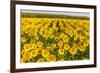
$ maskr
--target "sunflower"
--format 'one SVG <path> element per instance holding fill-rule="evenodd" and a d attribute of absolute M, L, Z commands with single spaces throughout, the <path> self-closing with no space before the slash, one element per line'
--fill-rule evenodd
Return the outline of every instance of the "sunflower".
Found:
<path fill-rule="evenodd" d="M 21 42 L 24 43 L 28 40 L 24 37 L 21 37 Z"/>
<path fill-rule="evenodd" d="M 80 45 L 79 48 L 80 51 L 85 51 L 86 48 L 84 46 Z"/>
<path fill-rule="evenodd" d="M 30 39 L 30 43 L 33 43 L 37 41 L 34 39 Z"/>
<path fill-rule="evenodd" d="M 59 38 L 63 38 L 64 34 L 63 31 L 59 36 Z"/>
<path fill-rule="evenodd" d="M 43 37 L 48 38 L 48 33 L 46 28 L 45 27 L 43 34 L 42 33 Z"/>
<path fill-rule="evenodd" d="M 49 51 L 47 50 L 42 50 L 42 56 L 44 57 L 48 57 L 49 53 Z"/>
<path fill-rule="evenodd" d="M 76 40 L 80 37 L 79 36 L 76 32 L 76 34 L 74 34 L 74 40 Z"/>
<path fill-rule="evenodd" d="M 42 36 L 44 32 L 44 28 L 41 28 L 39 32 Z"/>
<path fill-rule="evenodd" d="M 54 35 L 53 34 L 49 34 L 49 38 L 52 38 L 50 39 L 54 38 Z"/>
<path fill-rule="evenodd" d="M 51 54 L 49 56 L 48 54 L 47 61 L 52 62 L 52 61 L 56 61 L 56 56 Z"/>
<path fill-rule="evenodd" d="M 65 50 L 69 50 L 70 46 L 67 44 L 65 44 L 64 47 Z"/>
<path fill-rule="evenodd" d="M 42 48 L 37 48 L 38 50 L 38 54 L 42 54 Z"/>
<path fill-rule="evenodd" d="M 85 45 L 87 47 L 90 43 L 89 39 L 88 41 L 87 39 L 84 43 L 84 47 Z"/>
<path fill-rule="evenodd" d="M 36 34 L 34 38 L 37 40 L 39 40 L 39 36 L 37 35 Z"/>
<path fill-rule="evenodd" d="M 53 28 L 50 27 L 48 30 L 48 33 L 51 34 L 53 33 Z"/>
<path fill-rule="evenodd" d="M 55 37 L 55 41 L 58 41 L 59 39 L 59 37 Z"/>
<path fill-rule="evenodd" d="M 72 37 L 74 33 L 72 33 L 74 32 L 70 30 L 69 29 L 68 34 Z"/>
<path fill-rule="evenodd" d="M 28 52 L 25 50 L 21 50 L 21 52 L 22 56 L 25 52 Z"/>
<path fill-rule="evenodd" d="M 32 49 L 37 49 L 37 46 L 34 42 L 32 45 Z"/>
<path fill-rule="evenodd" d="M 90 32 L 87 31 L 86 30 L 85 35 L 89 36 Z"/>
<path fill-rule="evenodd" d="M 35 28 L 32 34 L 32 35 L 37 36 L 38 36 L 38 30 Z"/>
<path fill-rule="evenodd" d="M 36 57 L 38 53 L 38 49 L 34 49 L 36 50 L 32 50 L 31 53 L 31 57 Z"/>
<path fill-rule="evenodd" d="M 24 46 L 24 50 L 28 51 L 32 49 L 32 45 L 30 44 L 25 44 Z"/>
<path fill-rule="evenodd" d="M 40 41 L 37 42 L 38 47 L 42 47 L 43 45 L 44 44 Z"/>
<path fill-rule="evenodd" d="M 69 52 L 71 52 L 69 53 L 73 55 L 77 54 L 77 48 L 76 47 L 72 47 L 73 48 L 70 48 Z"/>
<path fill-rule="evenodd" d="M 21 62 L 24 63 L 27 61 L 30 61 L 28 60 L 32 57 L 31 56 L 29 52 L 25 52 L 23 55 L 22 59 L 21 57 Z"/>
<path fill-rule="evenodd" d="M 65 53 L 64 49 L 59 49 L 58 52 L 60 55 L 64 55 L 64 51 Z"/>
<path fill-rule="evenodd" d="M 68 42 L 68 40 L 69 40 L 67 35 L 64 35 L 63 38 L 63 42 Z"/>
<path fill-rule="evenodd" d="M 82 43 L 85 37 L 83 35 L 79 35 L 79 39 Z"/>
<path fill-rule="evenodd" d="M 48 51 L 52 50 L 50 45 L 48 45 L 46 46 L 47 50 L 50 50 Z"/>
<path fill-rule="evenodd" d="M 53 49 L 56 48 L 56 44 L 54 43 L 52 44 L 51 45 Z"/>
<path fill-rule="evenodd" d="M 63 41 L 60 40 L 58 43 L 58 46 L 61 48 L 63 45 Z"/>

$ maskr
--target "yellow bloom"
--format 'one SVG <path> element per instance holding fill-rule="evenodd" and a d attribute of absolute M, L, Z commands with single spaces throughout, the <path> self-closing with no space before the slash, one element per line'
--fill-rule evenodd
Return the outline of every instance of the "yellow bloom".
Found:
<path fill-rule="evenodd" d="M 80 37 L 79 36 L 78 34 L 74 34 L 74 40 L 76 40 Z"/>
<path fill-rule="evenodd" d="M 65 33 L 61 33 L 59 36 L 59 38 L 63 38 L 64 34 Z"/>
<path fill-rule="evenodd" d="M 64 35 L 63 40 L 63 42 L 68 42 L 68 40 L 69 40 L 67 35 Z"/>
<path fill-rule="evenodd" d="M 73 36 L 74 32 L 73 34 L 73 31 L 69 30 L 71 31 L 68 31 L 68 34 L 71 36 Z"/>
<path fill-rule="evenodd" d="M 42 36 L 44 32 L 44 28 L 41 28 L 39 32 Z"/>
<path fill-rule="evenodd" d="M 44 29 L 43 35 L 45 38 L 48 34 L 47 29 Z"/>
<path fill-rule="evenodd" d="M 56 48 L 56 44 L 52 43 L 54 44 L 51 44 L 52 48 Z"/>
<path fill-rule="evenodd" d="M 85 31 L 87 32 L 84 33 L 88 36 L 89 36 L 90 32 Z"/>
<path fill-rule="evenodd" d="M 50 45 L 48 45 L 46 46 L 47 50 L 52 50 Z"/>
<path fill-rule="evenodd" d="M 58 41 L 59 39 L 59 37 L 55 37 L 55 41 Z"/>
<path fill-rule="evenodd" d="M 52 34 L 53 30 L 53 28 L 49 28 L 48 31 L 49 34 Z"/>
<path fill-rule="evenodd" d="M 77 48 L 75 47 L 71 47 L 73 48 L 70 48 L 69 52 L 73 55 L 77 54 Z"/>
<path fill-rule="evenodd" d="M 30 39 L 30 43 L 34 43 L 35 41 L 35 39 Z"/>
<path fill-rule="evenodd" d="M 37 40 L 39 40 L 39 36 L 37 35 L 36 34 L 34 38 Z"/>
<path fill-rule="evenodd" d="M 88 46 L 90 43 L 89 39 L 88 41 L 87 39 L 84 43 L 84 46 Z"/>
<path fill-rule="evenodd" d="M 32 34 L 32 35 L 37 36 L 38 34 L 38 30 L 35 29 L 37 28 L 35 28 Z M 32 32 L 32 31 L 31 30 L 31 32 Z"/>
<path fill-rule="evenodd" d="M 79 38 L 81 42 L 84 40 L 84 36 L 83 35 L 79 35 Z"/>
<path fill-rule="evenodd" d="M 44 44 L 40 41 L 38 41 L 37 45 L 39 46 L 37 47 L 42 47 L 43 45 Z"/>
<path fill-rule="evenodd" d="M 31 53 L 31 57 L 33 57 L 37 56 L 38 52 L 38 49 L 34 49 L 36 50 L 32 50 Z"/>
<path fill-rule="evenodd" d="M 63 45 L 63 41 L 60 40 L 58 43 L 58 46 L 61 48 Z"/>
<path fill-rule="evenodd" d="M 60 55 L 64 55 L 64 49 L 59 49 L 58 51 Z"/>
<path fill-rule="evenodd" d="M 60 22 L 59 26 L 61 27 L 65 26 Z"/>
<path fill-rule="evenodd" d="M 46 50 L 42 50 L 42 56 L 44 57 L 48 57 L 49 53 L 50 52 Z"/>
<path fill-rule="evenodd" d="M 80 52 L 81 51 L 85 51 L 85 47 L 81 45 L 79 47 Z"/>
<path fill-rule="evenodd" d="M 32 49 L 37 49 L 37 46 L 34 42 L 32 45 Z"/>
<path fill-rule="evenodd" d="M 25 37 L 21 37 L 21 42 L 25 43 L 27 40 Z"/>
<path fill-rule="evenodd" d="M 53 39 L 51 38 L 54 38 L 54 36 L 55 35 L 51 34 L 50 33 L 49 38 Z"/>
<path fill-rule="evenodd" d="M 42 54 L 42 48 L 37 48 L 38 50 L 38 54 Z"/>
<path fill-rule="evenodd" d="M 24 50 L 21 50 L 21 55 L 25 53 L 26 52 L 28 51 Z"/>
<path fill-rule="evenodd" d="M 56 56 L 54 55 L 48 55 L 47 60 L 47 61 L 52 62 L 52 61 L 56 61 Z"/>
<path fill-rule="evenodd" d="M 29 60 L 31 56 L 29 52 L 25 52 L 23 55 L 22 59 L 21 57 L 21 62 L 24 63 Z"/>
<path fill-rule="evenodd" d="M 70 46 L 67 44 L 65 44 L 64 47 L 65 50 L 69 50 Z"/>
<path fill-rule="evenodd" d="M 32 45 L 28 44 L 25 44 L 24 46 L 24 50 L 28 51 L 32 49 Z"/>

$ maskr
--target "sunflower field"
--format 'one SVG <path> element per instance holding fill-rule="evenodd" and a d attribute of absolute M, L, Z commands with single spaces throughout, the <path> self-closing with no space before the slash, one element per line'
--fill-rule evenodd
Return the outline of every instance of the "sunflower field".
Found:
<path fill-rule="evenodd" d="M 89 53 L 90 41 L 89 37 L 90 33 L 90 23 L 89 18 L 82 17 L 68 16 L 63 16 L 57 15 L 59 16 L 49 15 L 40 15 L 34 16 L 34 13 L 32 17 L 32 15 L 27 16 L 23 15 L 21 17 L 21 63 L 34 62 L 54 62 L 58 61 L 81 60 L 88 60 L 89 58 Z"/>

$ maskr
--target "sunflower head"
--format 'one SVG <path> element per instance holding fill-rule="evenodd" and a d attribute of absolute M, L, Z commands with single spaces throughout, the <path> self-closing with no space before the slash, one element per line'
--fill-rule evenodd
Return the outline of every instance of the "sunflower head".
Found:
<path fill-rule="evenodd" d="M 52 61 L 56 61 L 56 56 L 51 54 L 49 56 L 48 54 L 47 61 L 52 62 Z"/>
<path fill-rule="evenodd" d="M 82 45 L 80 45 L 79 48 L 80 51 L 85 51 L 86 48 Z"/>
<path fill-rule="evenodd" d="M 46 46 L 47 50 L 50 50 L 48 51 L 52 50 L 50 45 L 48 45 Z"/>
<path fill-rule="evenodd" d="M 84 43 L 84 46 L 87 47 L 90 43 L 89 39 L 88 41 L 87 39 Z"/>
<path fill-rule="evenodd" d="M 21 37 L 21 42 L 24 43 L 28 40 L 24 37 Z"/>
<path fill-rule="evenodd" d="M 79 35 L 79 39 L 82 43 L 85 37 L 83 35 Z"/>
<path fill-rule="evenodd" d="M 29 51 L 32 49 L 32 45 L 30 44 L 25 44 L 24 46 L 24 50 Z"/>
<path fill-rule="evenodd" d="M 34 49 L 36 50 L 32 50 L 31 53 L 31 57 L 36 57 L 38 53 L 38 49 Z"/>
<path fill-rule="evenodd" d="M 42 56 L 44 57 L 48 57 L 49 53 L 49 51 L 47 50 L 42 50 Z"/>
<path fill-rule="evenodd" d="M 37 42 L 38 47 L 42 47 L 43 45 L 44 44 L 40 41 Z"/>
<path fill-rule="evenodd" d="M 64 35 L 63 38 L 63 42 L 68 42 L 68 40 L 69 40 L 67 35 Z"/>
<path fill-rule="evenodd" d="M 24 63 L 30 60 L 31 56 L 29 52 L 25 52 L 23 55 L 22 59 L 21 57 L 21 62 Z"/>
<path fill-rule="evenodd" d="M 55 37 L 55 41 L 59 41 L 59 37 Z"/>
<path fill-rule="evenodd" d="M 54 35 L 53 34 L 49 34 L 49 38 L 53 39 L 54 37 Z"/>
<path fill-rule="evenodd" d="M 68 34 L 72 37 L 74 33 L 72 33 L 74 32 L 70 30 L 69 32 L 68 30 Z"/>
<path fill-rule="evenodd" d="M 51 45 L 53 49 L 56 48 L 56 44 L 54 43 L 52 44 Z"/>
<path fill-rule="evenodd" d="M 39 40 L 39 36 L 37 35 L 36 34 L 34 38 L 37 40 Z"/>
<path fill-rule="evenodd" d="M 73 55 L 77 54 L 77 48 L 76 47 L 72 47 L 72 49 L 71 47 L 69 51 L 71 55 Z"/>
<path fill-rule="evenodd" d="M 64 55 L 65 50 L 63 49 L 59 49 L 58 52 L 60 55 Z"/>
<path fill-rule="evenodd" d="M 61 48 L 63 45 L 63 41 L 60 40 L 58 43 L 58 46 Z"/>
<path fill-rule="evenodd" d="M 59 36 L 59 38 L 63 38 L 64 34 L 65 33 L 61 33 Z"/>
<path fill-rule="evenodd" d="M 65 44 L 64 47 L 65 50 L 69 50 L 70 46 L 67 44 Z"/>

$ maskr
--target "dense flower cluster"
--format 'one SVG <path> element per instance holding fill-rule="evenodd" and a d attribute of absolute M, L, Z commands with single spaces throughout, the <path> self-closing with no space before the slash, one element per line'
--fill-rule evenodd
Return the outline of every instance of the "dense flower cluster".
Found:
<path fill-rule="evenodd" d="M 89 20 L 85 19 L 84 20 L 80 19 L 76 19 L 60 18 L 37 18 L 35 17 L 31 18 L 21 17 L 21 63 L 32 62 L 45 62 L 60 61 L 77 60 L 85 60 L 89 59 L 89 51 L 90 41 L 89 37 L 90 27 L 89 29 L 90 25 Z"/>

